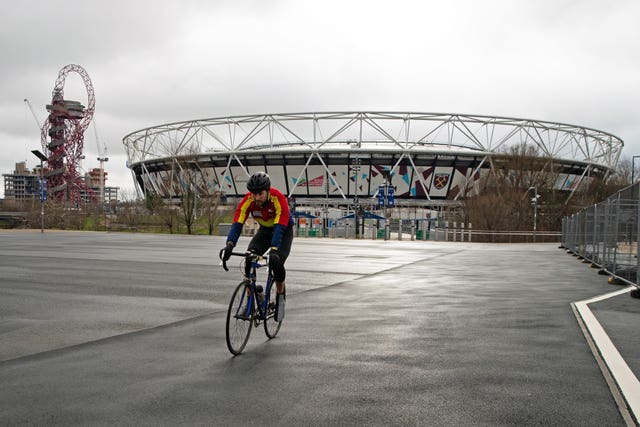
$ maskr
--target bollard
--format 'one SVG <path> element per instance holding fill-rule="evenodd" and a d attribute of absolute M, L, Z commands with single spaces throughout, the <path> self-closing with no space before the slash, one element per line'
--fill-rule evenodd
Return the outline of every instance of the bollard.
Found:
<path fill-rule="evenodd" d="M 402 221 L 403 220 L 399 219 L 398 232 L 398 240 L 401 241 L 402 239 Z"/>
<path fill-rule="evenodd" d="M 411 241 L 415 241 L 415 223 L 412 222 L 411 227 Z"/>

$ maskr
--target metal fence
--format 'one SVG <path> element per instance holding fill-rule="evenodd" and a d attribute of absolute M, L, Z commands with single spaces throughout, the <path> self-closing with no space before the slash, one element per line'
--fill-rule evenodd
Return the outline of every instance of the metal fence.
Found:
<path fill-rule="evenodd" d="M 562 246 L 575 255 L 582 257 L 594 267 L 601 268 L 602 274 L 610 274 L 616 280 L 640 287 L 638 272 L 640 268 L 640 260 L 638 256 L 638 241 L 640 222 L 639 218 L 640 210 L 640 183 L 626 188 L 614 194 L 602 202 L 582 210 L 570 216 L 563 218 L 562 233 Z"/>
<path fill-rule="evenodd" d="M 295 235 L 299 237 L 321 237 L 354 239 L 352 238 L 382 240 L 400 240 L 433 241 L 501 243 L 535 243 L 550 242 L 557 243 L 561 241 L 562 233 L 549 231 L 511 231 L 479 230 L 473 229 L 472 224 L 459 222 L 414 220 L 401 220 L 394 218 L 389 221 L 389 227 L 385 228 L 384 222 L 369 221 L 361 227 L 357 236 L 353 221 L 331 226 L 327 228 L 317 227 L 299 227 L 295 229 Z"/>

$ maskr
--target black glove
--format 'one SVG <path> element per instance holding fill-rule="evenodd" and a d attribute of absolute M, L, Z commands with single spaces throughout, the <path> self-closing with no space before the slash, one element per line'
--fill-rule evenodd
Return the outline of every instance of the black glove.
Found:
<path fill-rule="evenodd" d="M 232 242 L 227 242 L 225 248 L 221 249 L 219 255 L 220 258 L 224 261 L 226 261 L 230 259 L 234 246 Z"/>

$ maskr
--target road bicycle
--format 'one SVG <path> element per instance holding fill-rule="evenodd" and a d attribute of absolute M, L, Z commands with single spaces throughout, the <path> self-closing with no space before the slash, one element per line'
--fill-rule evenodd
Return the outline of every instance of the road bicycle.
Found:
<path fill-rule="evenodd" d="M 266 336 L 270 339 L 274 338 L 279 331 L 282 323 L 275 320 L 276 300 L 276 293 L 273 288 L 274 280 L 269 268 L 265 287 L 257 283 L 257 270 L 263 267 L 268 267 L 268 256 L 259 255 L 252 252 L 240 253 L 231 252 L 232 256 L 244 257 L 245 266 L 249 263 L 249 275 L 238 284 L 232 296 L 228 309 L 226 321 L 226 340 L 229 351 L 234 355 L 239 355 L 244 349 L 248 341 L 252 327 L 258 327 L 263 322 Z M 222 263 L 225 271 L 229 271 L 224 259 Z"/>

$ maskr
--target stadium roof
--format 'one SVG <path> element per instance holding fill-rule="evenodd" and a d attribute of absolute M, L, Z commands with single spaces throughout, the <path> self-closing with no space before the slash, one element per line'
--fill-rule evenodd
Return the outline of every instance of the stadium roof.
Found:
<path fill-rule="evenodd" d="M 251 151 L 304 151 L 324 152 L 354 147 L 384 151 L 417 151 L 459 154 L 487 154 L 503 152 L 510 146 L 523 143 L 535 145 L 541 155 L 572 162 L 577 161 L 614 169 L 624 144 L 621 139 L 609 133 L 586 127 L 538 120 L 462 114 L 403 112 L 327 112 L 323 113 L 297 113 L 236 116 L 186 121 L 155 126 L 130 133 L 123 138 L 130 166 L 138 162 L 159 158 L 208 153 L 236 154 Z"/>

